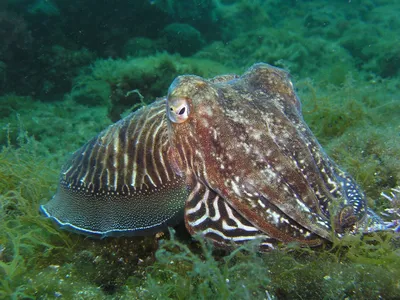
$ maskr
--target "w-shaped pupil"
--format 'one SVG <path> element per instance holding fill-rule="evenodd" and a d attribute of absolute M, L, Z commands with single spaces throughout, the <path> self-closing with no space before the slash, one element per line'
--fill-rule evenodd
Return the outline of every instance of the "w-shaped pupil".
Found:
<path fill-rule="evenodd" d="M 185 107 L 183 107 L 179 112 L 179 113 L 177 114 L 182 115 L 185 113 Z"/>

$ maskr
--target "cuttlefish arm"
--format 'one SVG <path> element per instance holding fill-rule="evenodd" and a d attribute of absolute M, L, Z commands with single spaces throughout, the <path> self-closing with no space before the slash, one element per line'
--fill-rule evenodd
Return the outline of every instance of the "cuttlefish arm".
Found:
<path fill-rule="evenodd" d="M 191 192 L 187 200 L 185 207 L 185 225 L 191 235 L 199 234 L 210 240 L 215 244 L 223 247 L 228 245 L 239 244 L 254 240 L 260 240 L 260 249 L 272 249 L 278 241 L 260 230 L 247 220 L 221 196 L 203 183 L 198 181 Z"/>
<path fill-rule="evenodd" d="M 71 158 L 63 167 L 57 192 L 53 198 L 46 204 L 41 206 L 41 211 L 60 225 L 67 229 L 94 236 L 139 235 L 150 234 L 174 225 L 183 218 L 183 207 L 189 193 L 185 178 L 175 173 L 168 161 L 168 151 L 169 147 L 167 126 L 165 115 L 165 97 L 148 106 L 137 111 L 109 127 L 87 143 L 73 154 Z"/>

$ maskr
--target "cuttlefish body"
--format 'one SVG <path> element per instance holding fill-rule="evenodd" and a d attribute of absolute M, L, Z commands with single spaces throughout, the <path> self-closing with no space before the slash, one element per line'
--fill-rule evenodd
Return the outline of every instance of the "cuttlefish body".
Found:
<path fill-rule="evenodd" d="M 298 242 L 303 245 L 315 246 L 346 233 L 368 232 L 385 229 L 383 221 L 367 208 L 365 196 L 353 179 L 336 165 L 325 153 L 302 118 L 300 102 L 286 71 L 259 62 L 241 76 L 231 75 L 219 76 L 209 80 L 197 76 L 187 75 L 177 77 L 171 85 L 167 96 L 135 112 L 108 128 L 77 151 L 63 168 L 57 193 L 49 202 L 41 207 L 43 213 L 61 225 L 85 234 L 101 236 L 129 235 L 142 235 L 157 232 L 184 219 L 186 227 L 191 234 L 200 234 L 222 247 L 260 238 L 262 248 L 267 249 L 279 242 Z"/>

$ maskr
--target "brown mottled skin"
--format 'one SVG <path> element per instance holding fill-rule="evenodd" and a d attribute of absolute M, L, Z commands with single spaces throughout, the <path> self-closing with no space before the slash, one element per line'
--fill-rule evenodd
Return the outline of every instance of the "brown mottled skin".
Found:
<path fill-rule="evenodd" d="M 228 81 L 218 77 L 209 81 L 195 76 L 182 76 L 177 78 L 169 90 L 168 102 L 183 98 L 187 100 L 190 111 L 187 121 L 180 124 L 170 123 L 170 136 L 174 153 L 180 153 L 181 163 L 177 168 L 182 170 L 190 181 L 200 181 L 211 190 L 218 194 L 234 209 L 254 226 L 270 238 L 284 242 L 297 241 L 304 244 L 319 245 L 323 239 L 332 240 L 331 217 L 336 223 L 336 232 L 355 231 L 363 225 L 368 217 L 364 195 L 351 178 L 337 167 L 327 156 L 303 120 L 301 113 L 301 105 L 286 71 L 264 64 L 257 64 L 239 78 L 228 77 Z M 356 189 L 361 199 L 354 202 L 347 195 L 341 182 L 348 182 Z M 193 160 L 192 165 L 185 164 L 182 153 L 185 152 Z M 196 233 L 187 223 L 190 232 Z M 345 219 L 341 218 L 344 210 L 346 215 Z"/>

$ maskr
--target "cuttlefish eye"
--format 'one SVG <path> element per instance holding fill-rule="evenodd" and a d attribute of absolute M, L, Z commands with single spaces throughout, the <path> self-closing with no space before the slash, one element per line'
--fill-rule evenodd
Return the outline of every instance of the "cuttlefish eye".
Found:
<path fill-rule="evenodd" d="M 168 100 L 168 104 L 167 109 L 168 116 L 171 122 L 177 123 L 181 123 L 185 122 L 188 118 L 190 113 L 189 104 L 185 98 L 174 98 Z"/>

